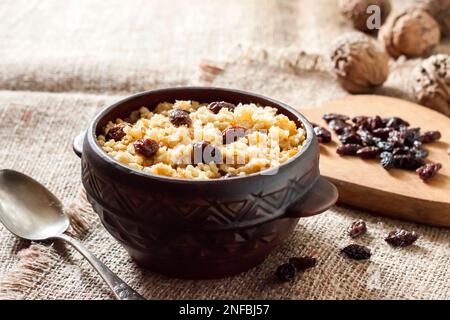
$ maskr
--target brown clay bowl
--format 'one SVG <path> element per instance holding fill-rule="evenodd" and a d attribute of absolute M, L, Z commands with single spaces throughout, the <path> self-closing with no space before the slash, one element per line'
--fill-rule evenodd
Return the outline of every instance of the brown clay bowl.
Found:
<path fill-rule="evenodd" d="M 74 142 L 74 150 L 81 156 L 83 184 L 86 190 L 88 199 L 107 230 L 122 244 L 137 263 L 152 270 L 171 276 L 186 278 L 217 278 L 237 274 L 255 266 L 263 261 L 271 251 L 291 234 L 300 218 L 317 214 L 326 210 L 336 202 L 338 194 L 336 188 L 319 174 L 319 146 L 311 125 L 300 113 L 283 103 L 256 94 L 230 89 L 195 87 L 183 87 L 149 91 L 134 95 L 116 103 L 100 112 L 92 121 L 83 138 L 82 146 Z M 209 102 L 222 100 L 234 103 L 255 103 L 274 107 L 306 129 L 307 137 L 303 150 L 278 168 L 276 174 L 261 172 L 242 177 L 202 181 L 171 178 L 141 172 L 126 166 L 109 157 L 96 143 L 96 136 L 108 121 L 126 117 L 130 112 L 142 106 L 155 106 L 159 101 L 190 100 Z"/>

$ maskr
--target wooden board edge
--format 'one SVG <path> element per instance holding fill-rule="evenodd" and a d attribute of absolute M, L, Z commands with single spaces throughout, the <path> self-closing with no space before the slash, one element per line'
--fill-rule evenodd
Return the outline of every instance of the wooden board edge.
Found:
<path fill-rule="evenodd" d="M 450 203 L 445 203 L 436 201 L 422 200 L 402 195 L 390 193 L 375 189 L 369 187 L 333 179 L 330 177 L 324 176 L 338 188 L 339 194 L 338 204 L 342 204 L 381 215 L 434 226 L 450 228 Z M 370 209 L 368 209 L 367 202 L 371 203 Z M 401 210 L 397 210 L 397 207 L 401 207 Z"/>

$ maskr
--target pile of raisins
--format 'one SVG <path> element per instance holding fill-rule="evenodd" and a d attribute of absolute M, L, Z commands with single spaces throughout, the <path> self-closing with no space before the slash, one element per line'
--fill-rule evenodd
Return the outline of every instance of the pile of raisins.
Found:
<path fill-rule="evenodd" d="M 422 147 L 424 144 L 431 143 L 440 139 L 442 134 L 438 131 L 431 131 L 421 132 L 420 128 L 411 128 L 408 122 L 398 117 L 382 118 L 378 116 L 371 117 L 367 116 L 356 116 L 351 119 L 345 115 L 333 113 L 325 113 L 322 118 L 327 122 L 329 128 L 337 134 L 341 144 L 336 151 L 340 156 L 357 156 L 363 159 L 373 159 L 378 158 L 382 167 L 387 170 L 394 168 L 398 168 L 406 170 L 415 170 L 423 181 L 427 181 L 432 177 L 441 169 L 442 165 L 438 163 L 427 163 L 425 159 L 428 155 L 428 151 Z M 313 124 L 314 131 L 320 143 L 327 143 L 331 141 L 331 133 L 326 129 L 315 124 Z"/>

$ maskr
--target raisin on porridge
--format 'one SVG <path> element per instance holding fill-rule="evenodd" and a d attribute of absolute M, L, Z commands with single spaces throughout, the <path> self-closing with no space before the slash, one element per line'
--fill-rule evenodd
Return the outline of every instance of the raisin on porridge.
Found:
<path fill-rule="evenodd" d="M 97 137 L 98 143 L 107 154 L 116 160 L 133 168 L 160 175 L 189 179 L 213 179 L 240 176 L 279 166 L 295 155 L 302 147 L 305 137 L 305 130 L 286 116 L 278 113 L 276 108 L 251 104 L 233 104 L 223 101 L 204 104 L 192 101 L 177 101 L 173 103 L 166 102 L 158 104 L 152 112 L 146 107 L 142 107 L 124 120 L 118 119 L 114 122 L 109 122 L 103 129 L 103 134 Z"/>

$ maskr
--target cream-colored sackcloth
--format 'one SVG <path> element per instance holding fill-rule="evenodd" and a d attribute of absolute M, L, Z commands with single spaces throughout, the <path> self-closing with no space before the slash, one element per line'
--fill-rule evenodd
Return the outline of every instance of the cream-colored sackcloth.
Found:
<path fill-rule="evenodd" d="M 122 92 L 127 93 L 142 91 L 157 86 L 179 85 L 196 80 L 193 75 L 200 58 L 210 57 L 220 60 L 232 53 L 238 44 L 271 48 L 302 50 L 312 53 L 322 54 L 326 53 L 332 41 L 343 33 L 353 30 L 349 23 L 338 13 L 337 0 L 155 0 L 107 0 L 1 0 L 0 8 L 0 89 L 61 92 L 70 91 L 112 93 Z M 391 0 L 398 11 L 415 0 Z M 448 46 L 440 46 L 439 52 L 450 52 Z"/>
<path fill-rule="evenodd" d="M 72 219 L 72 234 L 77 237 L 115 272 L 148 298 L 278 298 L 299 299 L 450 298 L 450 231 L 374 216 L 350 208 L 336 207 L 321 215 L 301 220 L 292 237 L 259 266 L 238 276 L 219 280 L 195 281 L 172 279 L 137 268 L 121 247 L 104 229 L 84 199 L 81 189 L 79 160 L 71 151 L 72 138 L 83 129 L 99 109 L 128 94 L 157 87 L 200 84 L 232 87 L 254 91 L 282 100 L 296 107 L 313 106 L 346 94 L 329 75 L 325 54 L 332 39 L 350 28 L 336 12 L 335 2 L 330 0 L 300 1 L 256 0 L 131 1 L 45 0 L 4 0 L 0 5 L 0 89 L 13 91 L 0 91 L 0 167 L 16 169 L 35 177 L 63 200 Z M 32 244 L 17 240 L 0 225 L 0 298 L 17 299 L 103 299 L 112 297 L 99 278 L 74 250 L 58 244 Z M 357 217 L 367 221 L 370 233 L 356 242 L 370 246 L 374 255 L 369 262 L 348 261 L 339 254 L 339 248 L 349 242 L 344 229 Z M 290 256 L 318 253 L 320 263 L 316 268 L 299 276 L 293 284 L 280 284 L 273 280 L 273 270 Z M 412 99 L 407 76 L 418 61 L 392 63 L 393 71 L 387 83 L 377 93 Z M 416 230 L 421 236 L 416 245 L 405 249 L 392 249 L 383 240 L 383 236 L 394 227 Z M 448 52 L 449 46 L 445 43 L 438 50 Z"/>
<path fill-rule="evenodd" d="M 292 237 L 259 266 L 240 275 L 220 280 L 196 281 L 173 279 L 137 268 L 120 245 L 104 229 L 81 193 L 67 210 L 76 228 L 71 232 L 78 237 L 115 272 L 148 298 L 174 299 L 179 298 L 244 298 L 333 299 L 427 298 L 450 299 L 450 233 L 448 229 L 435 228 L 378 217 L 347 208 L 336 207 L 321 215 L 301 220 Z M 68 94 L 19 93 L 1 93 L 0 105 L 10 107 L 1 111 L 9 116 L 8 129 L 1 130 L 1 144 L 9 147 L 9 155 L 3 159 L 12 167 L 17 167 L 32 153 L 45 158 L 26 163 L 40 163 L 23 170 L 36 177 L 62 197 L 71 198 L 79 183 L 79 161 L 70 151 L 70 141 L 100 106 L 118 98 Z M 319 56 L 302 54 L 298 55 L 282 54 L 253 49 L 226 63 L 203 61 L 199 67 L 199 82 L 206 84 L 237 87 L 269 95 L 297 106 L 316 104 L 345 94 L 326 72 L 326 62 Z M 71 249 L 63 246 L 34 244 L 28 247 L 2 231 L 1 236 L 7 240 L 1 251 L 5 259 L 10 259 L 11 250 L 5 254 L 6 246 L 15 248 L 17 263 L 6 273 L 1 284 L 0 293 L 3 298 L 15 298 L 96 299 L 111 298 L 109 291 L 85 261 Z M 373 252 L 372 260 L 365 262 L 350 261 L 339 254 L 339 248 L 351 242 L 344 231 L 355 218 L 361 218 L 368 222 L 369 234 L 356 242 L 370 247 Z M 277 265 L 291 257 L 313 253 L 319 254 L 319 265 L 290 284 L 281 284 L 274 280 L 273 273 Z M 422 236 L 415 246 L 395 250 L 383 241 L 383 236 L 396 226 L 416 231 Z M 12 139 L 16 136 L 29 137 L 29 141 L 24 138 Z M 58 108 L 71 111 L 57 113 Z M 397 87 L 407 86 L 399 81 Z M 59 143 L 52 144 L 56 136 Z M 65 188 L 71 189 L 69 197 Z M 81 122 L 76 115 L 82 115 Z"/>

